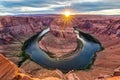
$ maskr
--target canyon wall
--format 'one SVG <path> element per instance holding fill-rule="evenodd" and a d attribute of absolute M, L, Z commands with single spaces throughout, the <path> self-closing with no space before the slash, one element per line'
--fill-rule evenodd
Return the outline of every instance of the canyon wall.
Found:
<path fill-rule="evenodd" d="M 5 17 L 0 17 L 0 43 L 7 43 L 11 40 L 17 39 L 20 40 L 20 37 L 24 37 L 26 36 L 30 37 L 29 36 L 41 31 L 43 29 L 44 29 L 45 26 L 49 26 L 51 21 L 52 21 L 52 18 L 48 17 L 41 17 L 43 18 L 35 17 L 19 17 L 7 16 Z"/>
<path fill-rule="evenodd" d="M 49 16 L 35 16 L 27 17 L 23 16 L 25 17 L 6 16 L 2 17 L 1 15 L 0 20 L 0 44 L 5 43 L 3 44 L 9 43 L 10 40 L 14 40 L 14 38 L 15 36 L 15 39 L 19 39 L 21 35 L 22 37 L 25 36 L 29 36 L 36 33 L 41 31 L 42 30 L 47 26 L 52 26 L 51 29 L 51 31 L 55 31 L 52 33 L 55 33 L 56 36 L 59 36 L 59 33 L 57 33 L 59 29 L 56 25 L 55 27 L 53 26 L 54 24 L 57 25 L 54 23 L 51 24 L 52 21 L 55 21 L 53 20 L 59 17 L 55 16 L 57 17 Z M 120 16 L 115 16 L 109 17 L 111 16 L 106 17 L 102 16 L 75 16 L 74 20 L 73 18 L 73 23 L 82 30 L 84 30 L 93 34 L 96 34 L 107 35 L 111 37 L 120 37 Z M 68 30 L 68 34 L 71 29 L 69 27 L 66 31 L 67 32 Z M 60 27 L 59 23 L 58 26 L 58 27 Z M 61 25 L 63 25 L 62 23 Z"/>

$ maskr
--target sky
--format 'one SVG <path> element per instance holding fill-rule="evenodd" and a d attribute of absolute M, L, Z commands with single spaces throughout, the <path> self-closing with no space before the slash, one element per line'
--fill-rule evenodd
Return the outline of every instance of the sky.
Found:
<path fill-rule="evenodd" d="M 0 15 L 11 15 L 28 14 L 62 14 L 65 10 L 69 10 L 72 14 L 86 14 L 103 15 L 120 15 L 120 0 L 0 0 Z"/>

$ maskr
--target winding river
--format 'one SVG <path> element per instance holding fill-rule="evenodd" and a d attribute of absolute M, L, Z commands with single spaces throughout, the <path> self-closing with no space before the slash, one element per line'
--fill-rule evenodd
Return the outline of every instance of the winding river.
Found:
<path fill-rule="evenodd" d="M 50 30 L 49 26 L 48 28 L 39 33 L 31 42 L 28 42 L 28 44 L 26 48 L 25 47 L 26 54 L 28 54 L 31 58 L 33 60 L 37 63 L 44 67 L 51 69 L 59 69 L 65 71 L 73 70 L 84 69 L 88 68 L 92 63 L 93 65 L 94 59 L 95 61 L 96 52 L 101 50 L 102 48 L 101 44 L 99 42 L 95 42 L 95 40 L 92 41 L 91 39 L 93 39 L 92 36 L 91 36 L 76 29 L 75 30 L 77 36 L 78 44 L 77 51 L 75 53 L 76 55 L 72 57 L 64 59 L 59 59 L 61 60 L 57 59 L 51 58 L 48 54 L 41 49 L 40 48 L 38 44 L 38 41 L 42 39 L 42 37 L 50 31 Z M 82 41 L 83 47 L 82 45 L 82 49 L 79 49 L 79 44 L 80 46 Z M 89 37 L 87 37 L 83 35 L 87 35 Z"/>

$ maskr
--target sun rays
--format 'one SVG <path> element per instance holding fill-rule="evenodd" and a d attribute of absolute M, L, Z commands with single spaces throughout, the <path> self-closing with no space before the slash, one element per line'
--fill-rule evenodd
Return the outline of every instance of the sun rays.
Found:
<path fill-rule="evenodd" d="M 70 17 L 71 13 L 68 11 L 67 11 L 64 13 L 65 17 Z"/>
<path fill-rule="evenodd" d="M 63 26 L 61 26 L 61 29 L 64 29 L 68 27 L 72 27 L 74 22 L 74 18 L 71 12 L 69 11 L 65 11 L 62 16 Z"/>

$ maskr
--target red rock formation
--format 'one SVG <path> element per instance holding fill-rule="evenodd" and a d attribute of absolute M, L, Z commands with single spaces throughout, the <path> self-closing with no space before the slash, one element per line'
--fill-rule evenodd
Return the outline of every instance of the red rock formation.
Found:
<path fill-rule="evenodd" d="M 52 18 L 46 17 L 47 18 L 33 17 L 16 17 L 10 16 L 6 16 L 4 17 L 0 17 L 0 39 L 3 39 L 8 40 L 9 37 L 9 40 L 15 40 L 13 39 L 21 40 L 19 39 L 21 35 L 23 37 L 26 36 L 31 36 L 29 35 L 34 34 L 41 31 L 45 26 L 49 26 L 51 21 L 52 21 Z"/>
<path fill-rule="evenodd" d="M 43 39 L 39 42 L 40 46 L 40 48 L 41 48 L 46 51 L 51 53 L 52 54 L 54 55 L 52 56 L 61 57 L 75 50 L 77 46 L 77 44 L 76 40 L 68 38 L 57 37 L 56 38 L 53 34 L 49 33 L 45 35 Z M 66 37 L 67 33 L 65 36 Z"/>
<path fill-rule="evenodd" d="M 69 21 L 65 23 L 63 19 L 59 18 L 61 19 L 58 18 L 56 19 L 52 22 L 50 26 L 51 30 L 48 34 L 45 35 L 43 39 L 39 42 L 40 46 L 40 48 L 41 48 L 46 51 L 51 53 L 53 56 L 57 57 L 61 57 L 67 54 L 72 52 L 76 49 L 77 45 L 77 43 L 76 34 L 75 34 L 73 29 L 72 26 L 74 26 L 70 23 L 69 22 Z"/>

